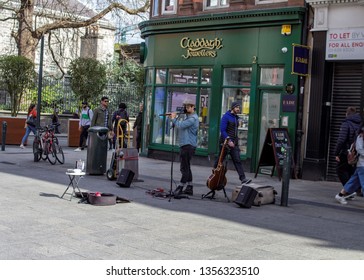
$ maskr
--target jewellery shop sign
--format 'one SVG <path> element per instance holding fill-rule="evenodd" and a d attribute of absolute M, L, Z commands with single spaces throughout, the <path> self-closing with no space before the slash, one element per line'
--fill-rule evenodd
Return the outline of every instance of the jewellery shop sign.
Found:
<path fill-rule="evenodd" d="M 185 59 L 187 59 L 195 57 L 209 57 L 213 58 L 217 56 L 217 50 L 221 49 L 223 47 L 222 43 L 222 39 L 217 38 L 213 39 L 209 39 L 203 38 L 192 39 L 188 37 L 183 37 L 180 42 L 180 46 L 181 48 L 186 50 L 186 53 L 181 56 Z"/>

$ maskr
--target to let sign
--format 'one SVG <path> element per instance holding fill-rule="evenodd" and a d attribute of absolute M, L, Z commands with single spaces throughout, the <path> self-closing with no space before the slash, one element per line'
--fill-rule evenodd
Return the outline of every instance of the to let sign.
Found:
<path fill-rule="evenodd" d="M 291 74 L 294 74 L 304 76 L 308 76 L 308 67 L 309 51 L 310 47 L 302 45 L 293 44 L 293 49 L 292 66 L 292 70 Z"/>
<path fill-rule="evenodd" d="M 327 31 L 326 50 L 326 60 L 360 60 L 364 59 L 364 28 L 350 28 L 346 29 L 330 29 Z"/>

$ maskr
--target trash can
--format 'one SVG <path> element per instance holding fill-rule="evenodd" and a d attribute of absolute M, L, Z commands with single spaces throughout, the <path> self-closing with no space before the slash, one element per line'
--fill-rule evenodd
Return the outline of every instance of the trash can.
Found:
<path fill-rule="evenodd" d="M 89 133 L 87 151 L 87 156 L 86 173 L 92 175 L 103 175 L 106 171 L 107 162 L 108 140 L 108 127 L 93 126 L 95 127 L 90 127 L 88 131 Z"/>

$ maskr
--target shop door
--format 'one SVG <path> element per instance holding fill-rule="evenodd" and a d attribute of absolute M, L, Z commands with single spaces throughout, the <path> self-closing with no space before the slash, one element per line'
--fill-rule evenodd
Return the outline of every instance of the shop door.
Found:
<path fill-rule="evenodd" d="M 327 161 L 326 179 L 329 181 L 339 181 L 336 174 L 335 149 L 341 125 L 345 117 L 347 107 L 352 106 L 356 107 L 358 112 L 362 112 L 362 97 L 364 90 L 363 80 L 364 78 L 364 63 L 335 63 L 333 73 L 332 98 L 331 116 L 329 138 L 329 155 Z"/>
<path fill-rule="evenodd" d="M 269 128 L 278 128 L 280 121 L 280 113 L 281 95 L 279 92 L 269 91 L 261 91 L 259 97 L 260 95 L 260 114 L 258 119 L 260 120 L 259 127 L 259 140 L 258 142 L 259 146 L 257 147 L 258 151 L 258 155 L 257 162 L 258 163 L 263 145 L 266 137 L 267 132 Z"/>

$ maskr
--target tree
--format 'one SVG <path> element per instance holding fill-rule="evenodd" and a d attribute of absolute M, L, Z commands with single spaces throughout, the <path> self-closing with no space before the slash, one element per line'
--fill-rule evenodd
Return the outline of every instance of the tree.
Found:
<path fill-rule="evenodd" d="M 98 7 L 101 11 L 97 13 L 76 1 L 68 0 L 19 0 L 20 5 L 13 5 L 13 1 L 8 1 L 0 0 L 0 9 L 5 8 L 13 10 L 15 16 L 7 18 L 3 20 L 12 20 L 16 19 L 18 23 L 18 29 L 12 35 L 16 42 L 19 56 L 23 56 L 28 58 L 34 62 L 35 56 L 35 51 L 39 41 L 43 35 L 48 34 L 55 30 L 62 29 L 75 29 L 89 26 L 96 23 L 111 12 L 117 10 L 124 12 L 129 15 L 139 15 L 148 11 L 150 6 L 150 0 L 134 0 L 137 2 L 128 2 L 130 6 L 134 6 L 137 8 L 131 8 L 125 5 L 120 2 L 111 0 L 97 1 Z M 46 18 L 50 18 L 49 11 L 55 11 L 58 13 L 52 17 L 52 21 L 44 21 L 38 20 L 42 15 Z M 140 3 L 140 7 L 136 6 Z"/>
<path fill-rule="evenodd" d="M 71 82 L 71 87 L 73 91 L 79 100 L 79 101 L 84 100 L 90 102 L 95 102 L 100 93 L 105 89 L 107 83 L 106 74 L 106 67 L 101 63 L 95 59 L 91 58 L 77 58 L 71 62 L 70 67 L 70 73 L 72 77 Z"/>
<path fill-rule="evenodd" d="M 7 90 L 10 96 L 11 100 L 11 116 L 17 116 L 19 109 L 21 99 L 25 91 L 30 88 L 34 85 L 35 76 L 34 65 L 32 61 L 25 57 L 21 56 L 2 56 L 0 59 L 0 83 L 3 89 Z"/>

